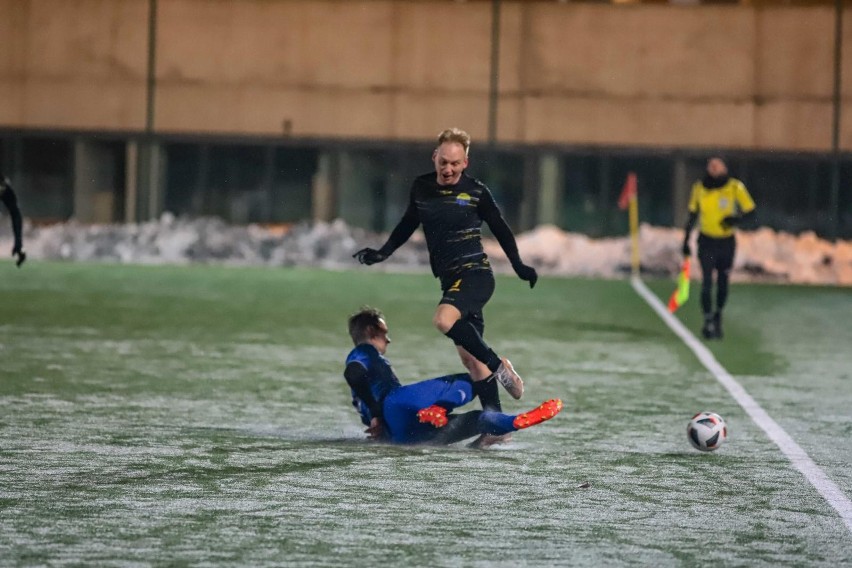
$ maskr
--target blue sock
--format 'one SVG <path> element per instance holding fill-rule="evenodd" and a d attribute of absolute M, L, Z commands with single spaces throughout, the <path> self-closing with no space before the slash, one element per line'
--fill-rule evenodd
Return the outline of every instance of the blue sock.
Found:
<path fill-rule="evenodd" d="M 499 412 L 487 411 L 483 411 L 478 420 L 478 428 L 481 433 L 497 435 L 501 435 L 518 430 L 513 425 L 515 416 L 504 414 Z"/>

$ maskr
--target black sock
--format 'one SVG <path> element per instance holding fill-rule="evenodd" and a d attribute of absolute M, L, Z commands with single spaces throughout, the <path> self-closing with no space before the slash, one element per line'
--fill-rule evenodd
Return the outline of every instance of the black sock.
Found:
<path fill-rule="evenodd" d="M 490 379 L 475 381 L 473 383 L 473 392 L 475 396 L 479 397 L 482 406 L 484 410 L 489 410 L 498 412 L 502 412 L 502 408 L 499 397 L 499 393 L 496 380 L 489 378 Z"/>
<path fill-rule="evenodd" d="M 445 335 L 454 341 L 455 344 L 463 348 L 474 357 L 485 365 L 493 372 L 500 366 L 501 362 L 496 353 L 487 346 L 482 337 L 473 325 L 469 322 L 464 321 L 460 319 L 456 321 L 452 327 Z"/>

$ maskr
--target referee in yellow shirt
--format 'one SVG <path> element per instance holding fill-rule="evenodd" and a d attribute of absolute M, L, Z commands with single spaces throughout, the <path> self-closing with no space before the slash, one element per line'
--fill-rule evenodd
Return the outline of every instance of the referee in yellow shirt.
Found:
<path fill-rule="evenodd" d="M 682 252 L 686 256 L 692 255 L 689 241 L 691 232 L 697 221 L 699 225 L 698 256 L 702 271 L 701 303 L 704 315 L 702 334 L 707 339 L 722 338 L 722 312 L 728 296 L 730 271 L 733 265 L 735 250 L 735 227 L 754 216 L 755 204 L 744 184 L 738 179 L 729 176 L 726 164 L 719 156 L 708 159 L 705 178 L 693 184 L 689 205 L 689 217 L 686 225 Z M 712 303 L 714 272 L 716 279 L 716 305 L 714 311 Z"/>

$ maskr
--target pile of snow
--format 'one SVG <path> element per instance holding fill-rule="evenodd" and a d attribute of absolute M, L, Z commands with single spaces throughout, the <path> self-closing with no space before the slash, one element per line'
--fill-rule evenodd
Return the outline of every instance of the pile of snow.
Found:
<path fill-rule="evenodd" d="M 149 264 L 175 264 L 208 263 L 249 266 L 313 266 L 332 269 L 354 268 L 353 252 L 367 246 L 378 248 L 387 236 L 347 226 L 341 219 L 328 223 L 302 223 L 287 227 L 234 226 L 215 218 L 186 219 L 164 214 L 160 219 L 143 223 L 102 225 L 82 225 L 72 222 L 42 227 L 25 226 L 24 244 L 30 261 L 39 259 Z M 812 232 L 796 236 L 763 228 L 752 232 L 740 232 L 733 278 L 742 281 L 766 281 L 817 284 L 852 285 L 852 241 L 832 243 L 818 238 Z M 626 238 L 592 239 L 581 234 L 567 233 L 553 226 L 542 226 L 516 237 L 523 260 L 535 266 L 542 274 L 615 278 L 630 272 L 630 240 Z M 681 261 L 682 230 L 641 225 L 639 238 L 643 273 L 661 276 L 676 275 Z M 423 235 L 419 232 L 380 267 L 385 270 L 428 270 L 428 260 Z M 511 272 L 505 256 L 495 240 L 485 239 L 485 248 L 498 272 Z M 0 250 L 11 250 L 12 236 L 8 222 L 0 226 Z M 700 278 L 700 269 L 693 272 Z"/>
<path fill-rule="evenodd" d="M 838 241 L 834 243 L 820 239 L 811 231 L 797 236 L 764 228 L 753 231 L 740 231 L 737 236 L 737 249 L 732 276 L 735 281 L 752 281 L 839 285 L 852 286 L 852 241 Z M 541 269 L 542 273 L 607 277 L 617 277 L 630 271 L 630 242 L 628 238 L 602 239 L 591 239 L 583 235 L 567 233 L 553 226 L 542 226 L 518 236 L 518 245 L 523 258 Z M 683 230 L 679 229 L 655 227 L 643 224 L 640 228 L 639 241 L 642 273 L 666 276 L 677 274 L 682 259 Z M 505 261 L 505 256 L 497 243 L 492 242 L 485 245 L 491 259 Z M 692 252 L 697 253 L 696 231 L 692 241 Z M 700 278 L 700 268 L 695 267 L 693 278 Z"/>

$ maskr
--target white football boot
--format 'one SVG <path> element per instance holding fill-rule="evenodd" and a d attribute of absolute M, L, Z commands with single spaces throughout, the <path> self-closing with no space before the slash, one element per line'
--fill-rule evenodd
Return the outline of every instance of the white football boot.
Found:
<path fill-rule="evenodd" d="M 494 376 L 497 380 L 507 391 L 514 399 L 521 399 L 524 392 L 524 386 L 523 381 L 520 376 L 516 373 L 510 361 L 505 357 L 501 359 L 501 364 L 494 373 Z"/>

